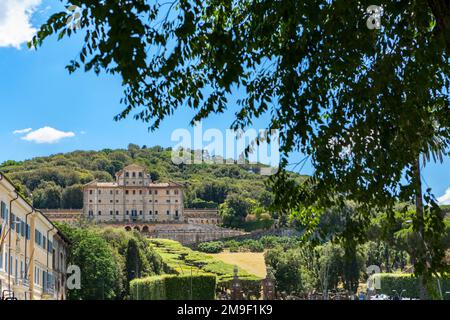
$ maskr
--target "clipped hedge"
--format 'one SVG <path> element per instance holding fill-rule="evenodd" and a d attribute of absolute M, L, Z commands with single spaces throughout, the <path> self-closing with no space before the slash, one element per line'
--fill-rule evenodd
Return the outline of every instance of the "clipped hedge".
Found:
<path fill-rule="evenodd" d="M 211 274 L 201 274 L 199 275 L 169 275 L 153 276 L 145 278 L 132 280 L 130 284 L 130 292 L 133 300 L 209 300 L 215 300 L 216 284 L 216 276 Z"/>
<path fill-rule="evenodd" d="M 379 277 L 381 286 L 380 293 L 382 293 L 391 296 L 393 295 L 393 290 L 395 290 L 400 294 L 402 290 L 406 290 L 401 296 L 411 298 L 419 298 L 420 287 L 419 284 L 419 279 L 410 274 L 391 274 L 383 273 L 374 275 L 375 277 Z M 440 284 L 444 299 L 449 299 L 450 297 L 444 293 L 448 292 L 450 289 L 450 278 L 446 277 L 447 278 L 440 278 Z M 437 291 L 438 286 L 435 278 L 431 286 L 436 293 L 439 297 L 438 289 Z"/>
<path fill-rule="evenodd" d="M 135 279 L 130 282 L 130 293 L 133 300 L 166 300 L 165 281 L 165 275 L 161 276 L 153 276 L 139 279 Z"/>
<path fill-rule="evenodd" d="M 197 249 L 201 252 L 210 253 L 219 253 L 223 251 L 223 243 L 219 241 L 213 241 L 209 242 L 204 242 L 199 244 Z"/>
<path fill-rule="evenodd" d="M 150 239 L 149 242 L 154 250 L 161 256 L 163 263 L 163 268 L 166 273 L 182 275 L 199 274 L 205 273 L 216 275 L 219 283 L 233 278 L 234 272 L 234 266 L 214 258 L 213 256 L 200 252 L 195 251 L 183 246 L 178 242 L 172 240 L 160 239 Z M 240 267 L 238 275 L 241 280 L 248 279 L 263 280 L 241 269 Z"/>

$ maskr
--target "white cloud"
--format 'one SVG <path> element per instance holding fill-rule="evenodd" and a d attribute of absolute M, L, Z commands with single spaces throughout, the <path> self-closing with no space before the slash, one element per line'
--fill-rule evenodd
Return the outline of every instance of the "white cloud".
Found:
<path fill-rule="evenodd" d="M 30 40 L 37 31 L 32 25 L 30 21 L 31 17 L 37 6 L 41 4 L 42 0 L 0 0 L 0 47 L 11 47 L 20 48 L 20 45 Z"/>
<path fill-rule="evenodd" d="M 22 134 L 27 133 L 33 130 L 31 129 L 33 128 L 25 128 L 27 129 L 22 129 L 13 131 L 13 134 Z"/>
<path fill-rule="evenodd" d="M 448 188 L 445 193 L 445 194 L 438 198 L 437 199 L 439 204 L 442 205 L 450 205 L 450 188 Z"/>
<path fill-rule="evenodd" d="M 44 127 L 30 132 L 25 135 L 22 139 L 27 141 L 34 142 L 40 144 L 46 143 L 50 144 L 59 142 L 61 139 L 66 138 L 73 137 L 76 135 L 72 132 L 66 132 L 62 131 L 46 126 Z"/>

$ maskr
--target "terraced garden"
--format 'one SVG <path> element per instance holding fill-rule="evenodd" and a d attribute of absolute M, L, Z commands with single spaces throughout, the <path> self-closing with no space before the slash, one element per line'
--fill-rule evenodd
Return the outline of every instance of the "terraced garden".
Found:
<path fill-rule="evenodd" d="M 183 275 L 205 273 L 210 273 L 215 274 L 218 278 L 218 283 L 224 283 L 233 279 L 234 271 L 234 266 L 219 260 L 208 254 L 195 251 L 183 246 L 178 242 L 172 240 L 160 239 L 149 239 L 150 244 L 163 260 L 165 272 Z M 261 281 L 261 278 L 249 273 L 245 270 L 241 268 L 238 271 L 239 280 Z"/>

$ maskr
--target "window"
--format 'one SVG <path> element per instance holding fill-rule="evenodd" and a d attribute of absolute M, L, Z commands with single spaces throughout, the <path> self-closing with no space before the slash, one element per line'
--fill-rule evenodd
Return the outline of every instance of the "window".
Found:
<path fill-rule="evenodd" d="M 139 177 L 143 177 L 143 173 L 141 172 L 139 172 Z"/>
<path fill-rule="evenodd" d="M 42 242 L 42 235 L 40 231 L 36 229 L 35 230 L 35 243 L 40 246 Z"/>
<path fill-rule="evenodd" d="M 92 195 L 93 194 L 93 190 L 89 190 L 89 194 Z"/>
<path fill-rule="evenodd" d="M 110 214 L 111 215 L 113 215 L 113 211 L 111 209 Z"/>
<path fill-rule="evenodd" d="M 91 198 L 89 201 L 91 204 L 93 202 Z"/>
<path fill-rule="evenodd" d="M 17 235 L 20 235 L 21 233 L 22 222 L 21 221 L 19 218 L 17 218 L 16 223 L 16 231 Z"/>
<path fill-rule="evenodd" d="M 127 196 L 129 193 L 129 191 L 127 190 L 125 192 Z"/>
<path fill-rule="evenodd" d="M 98 190 L 98 194 L 101 195 L 101 190 Z"/>
<path fill-rule="evenodd" d="M 101 203 L 101 200 L 99 198 L 98 203 Z"/>
<path fill-rule="evenodd" d="M 155 190 L 154 194 L 157 195 L 158 194 L 158 190 Z"/>
<path fill-rule="evenodd" d="M 175 216 L 177 216 L 178 218 L 179 212 L 178 214 L 178 210 L 175 211 Z"/>
<path fill-rule="evenodd" d="M 110 199 L 110 203 L 113 203 L 113 199 Z"/>
<path fill-rule="evenodd" d="M 99 217 L 102 213 L 101 211 L 98 211 L 98 212 Z"/>
<path fill-rule="evenodd" d="M 140 209 L 139 214 L 142 215 L 143 213 L 142 209 L 141 211 Z"/>
<path fill-rule="evenodd" d="M 126 215 L 129 215 L 129 211 L 127 209 L 126 211 Z"/>
<path fill-rule="evenodd" d="M 119 211 L 116 211 L 116 215 L 119 215 Z"/>
<path fill-rule="evenodd" d="M 133 190 L 133 195 L 137 194 L 136 193 L 136 190 Z"/>
<path fill-rule="evenodd" d="M 158 200 L 156 198 L 155 203 L 158 203 Z"/>
<path fill-rule="evenodd" d="M 6 220 L 7 218 L 7 214 L 6 203 L 4 203 L 3 200 L 0 204 L 0 215 L 2 219 Z"/>
<path fill-rule="evenodd" d="M 129 177 L 129 172 L 125 172 L 125 177 L 129 178 L 127 177 Z"/>
<path fill-rule="evenodd" d="M 150 209 L 149 214 L 150 215 L 152 215 L 152 211 Z"/>
<path fill-rule="evenodd" d="M 132 177 L 135 178 L 136 176 L 136 172 L 132 172 Z"/>
<path fill-rule="evenodd" d="M 45 250 L 47 247 L 47 239 L 44 235 L 43 237 L 43 241 L 42 245 Z"/>
<path fill-rule="evenodd" d="M 93 211 L 91 210 L 89 210 L 88 214 L 89 216 L 93 216 Z"/>
<path fill-rule="evenodd" d="M 168 209 L 166 212 L 167 215 L 170 215 L 170 211 Z"/>
<path fill-rule="evenodd" d="M 113 195 L 113 190 L 110 190 L 110 195 Z"/>
<path fill-rule="evenodd" d="M 142 195 L 142 190 L 139 190 L 139 194 Z"/>
<path fill-rule="evenodd" d="M 177 195 L 179 194 L 179 190 L 174 190 L 174 194 Z"/>
<path fill-rule="evenodd" d="M 166 190 L 166 195 L 169 195 L 170 194 L 170 190 Z"/>
<path fill-rule="evenodd" d="M 170 199 L 166 199 L 166 203 L 170 203 Z"/>
<path fill-rule="evenodd" d="M 153 194 L 152 193 L 152 190 L 149 190 L 149 195 Z"/>
<path fill-rule="evenodd" d="M 156 209 L 155 214 L 156 215 L 158 215 L 158 211 Z"/>
<path fill-rule="evenodd" d="M 118 189 L 117 191 L 116 189 L 116 195 L 120 194 L 119 193 Z"/>

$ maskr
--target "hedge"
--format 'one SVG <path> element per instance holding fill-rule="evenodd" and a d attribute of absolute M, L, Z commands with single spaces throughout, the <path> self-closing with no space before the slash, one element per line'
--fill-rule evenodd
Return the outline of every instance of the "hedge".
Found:
<path fill-rule="evenodd" d="M 378 292 L 391 296 L 393 295 L 393 290 L 396 290 L 400 294 L 402 290 L 406 290 L 401 296 L 411 298 L 419 298 L 419 279 L 409 274 L 389 274 L 383 273 L 373 275 L 380 278 L 381 289 Z M 449 295 L 445 293 L 450 291 L 450 277 L 440 278 L 440 284 L 442 293 L 445 299 L 450 299 Z M 434 278 L 432 285 L 432 289 L 437 293 L 437 297 L 439 297 L 437 281 Z"/>
<path fill-rule="evenodd" d="M 200 275 L 167 275 L 153 276 L 145 278 L 132 280 L 130 284 L 130 291 L 132 299 L 137 300 L 215 300 L 216 284 L 216 276 L 211 274 L 202 274 Z"/>
<path fill-rule="evenodd" d="M 201 243 L 198 245 L 198 249 L 200 252 L 211 253 L 219 253 L 223 251 L 223 243 L 219 241 L 212 241 L 210 242 L 205 242 Z"/>
<path fill-rule="evenodd" d="M 213 274 L 217 276 L 217 281 L 220 283 L 233 278 L 234 272 L 234 266 L 214 258 L 213 256 L 200 252 L 195 251 L 183 246 L 178 242 L 172 240 L 160 239 L 150 239 L 149 242 L 154 250 L 161 256 L 163 263 L 163 268 L 166 273 L 182 275 L 199 274 Z M 250 274 L 241 268 L 240 267 L 238 274 L 239 278 L 242 280 L 248 279 L 261 281 L 262 279 Z"/>

